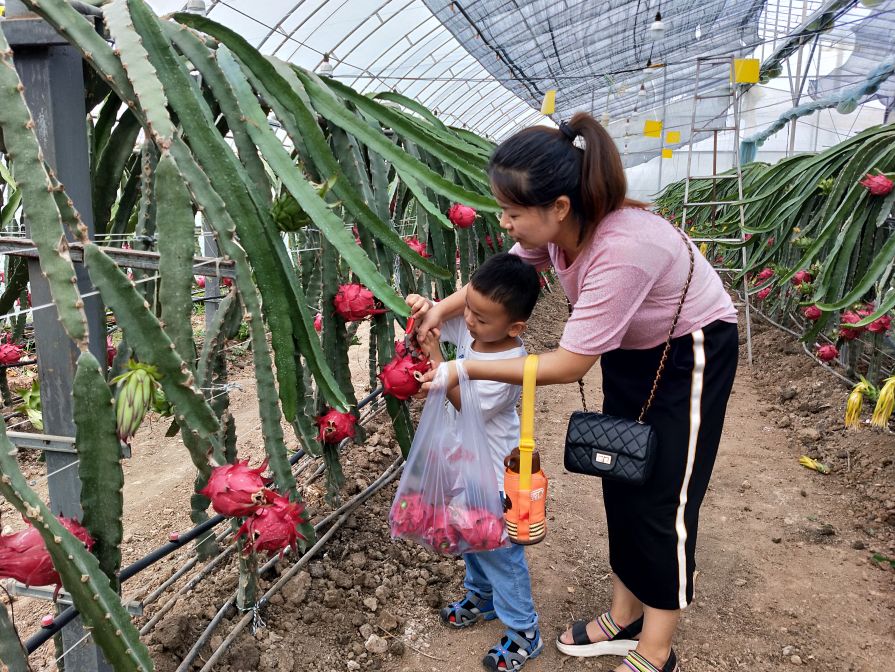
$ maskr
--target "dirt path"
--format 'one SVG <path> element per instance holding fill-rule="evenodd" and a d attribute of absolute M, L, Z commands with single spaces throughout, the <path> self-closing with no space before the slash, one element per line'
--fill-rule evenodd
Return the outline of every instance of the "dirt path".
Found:
<path fill-rule="evenodd" d="M 791 340 L 772 329 L 758 330 L 755 368 L 741 367 L 731 400 L 719 460 L 702 512 L 697 559 L 696 601 L 684 615 L 676 646 L 686 672 L 727 670 L 774 671 L 800 665 L 811 670 L 869 672 L 888 665 L 894 648 L 895 572 L 888 564 L 871 561 L 874 552 L 895 558 L 895 436 L 867 431 L 847 434 L 840 429 L 846 389 L 807 358 Z M 437 620 L 437 607 L 461 594 L 462 561 L 440 559 L 408 543 L 391 542 L 385 522 L 394 487 L 375 496 L 326 547 L 325 554 L 294 579 L 263 615 L 268 627 L 239 637 L 216 669 L 224 671 L 329 672 L 358 669 L 431 672 L 478 669 L 482 655 L 499 637 L 503 628 L 495 622 L 459 632 L 446 630 Z M 569 413 L 580 406 L 576 385 L 539 389 L 536 437 L 551 481 L 548 538 L 529 552 L 534 591 L 546 644 L 545 653 L 525 669 L 535 671 L 609 669 L 614 661 L 567 659 L 551 645 L 558 629 L 572 619 L 595 615 L 607 607 L 609 596 L 608 556 L 599 480 L 563 473 L 562 442 Z M 142 430 L 127 469 L 125 563 L 163 542 L 167 532 L 188 528 L 188 488 L 194 474 L 184 451 L 158 427 Z M 233 592 L 235 573 L 232 563 L 193 591 L 147 638 L 159 671 L 173 670 L 221 603 Z M 343 460 L 350 494 L 365 486 L 398 455 L 386 421 L 377 422 L 366 445 L 353 447 Z M 258 461 L 262 452 L 251 366 L 232 370 L 242 389 L 232 394 L 232 407 L 239 426 L 240 455 Z M 555 347 L 564 321 L 565 303 L 556 295 L 542 301 L 530 326 L 528 346 L 535 353 Z M 127 585 L 127 596 L 141 596 L 162 582 L 185 558 L 172 558 Z M 26 633 L 48 608 L 20 599 L 16 608 Z M 797 465 L 803 452 L 823 460 L 835 468 L 828 477 Z M 352 370 L 359 382 L 367 379 L 363 345 L 352 355 Z M 588 398 L 595 407 L 600 394 L 597 370 L 586 378 Z M 53 669 L 50 646 L 45 648 L 34 669 Z M 218 644 L 239 615 L 230 614 L 211 643 Z M 320 480 L 305 491 L 312 500 L 323 494 Z"/>

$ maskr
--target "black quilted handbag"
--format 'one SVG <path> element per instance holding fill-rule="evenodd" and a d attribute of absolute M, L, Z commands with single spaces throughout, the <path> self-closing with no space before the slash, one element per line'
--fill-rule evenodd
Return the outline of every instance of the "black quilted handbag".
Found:
<path fill-rule="evenodd" d="M 572 472 L 620 481 L 633 485 L 641 485 L 649 478 L 655 460 L 658 442 L 655 430 L 644 419 L 652 403 L 669 354 L 672 339 L 692 278 L 694 266 L 694 256 L 691 244 L 683 232 L 676 228 L 684 239 L 690 258 L 689 272 L 649 396 L 636 421 L 629 419 L 586 410 L 583 381 L 578 382 L 585 411 L 575 411 L 570 418 L 565 442 L 564 459 L 565 469 Z"/>

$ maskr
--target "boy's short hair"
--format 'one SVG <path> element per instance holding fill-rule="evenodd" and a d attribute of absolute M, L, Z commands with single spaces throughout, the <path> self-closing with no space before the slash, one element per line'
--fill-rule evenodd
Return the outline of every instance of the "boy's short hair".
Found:
<path fill-rule="evenodd" d="M 533 266 L 514 254 L 506 253 L 498 253 L 487 259 L 472 275 L 470 283 L 475 290 L 504 307 L 512 321 L 527 321 L 531 315 L 540 294 L 540 282 L 537 272 Z"/>

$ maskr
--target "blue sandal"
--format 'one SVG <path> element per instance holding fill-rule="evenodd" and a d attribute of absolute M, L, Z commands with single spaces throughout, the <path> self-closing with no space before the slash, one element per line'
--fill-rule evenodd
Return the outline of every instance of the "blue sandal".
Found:
<path fill-rule="evenodd" d="M 536 657 L 542 652 L 544 645 L 538 628 L 536 626 L 531 637 L 527 637 L 524 632 L 508 629 L 499 643 L 490 649 L 482 661 L 484 667 L 495 672 L 514 672 L 521 669 L 528 660 Z"/>
<path fill-rule="evenodd" d="M 440 614 L 441 620 L 448 625 L 455 628 L 465 628 L 473 625 L 481 620 L 488 621 L 496 619 L 497 615 L 494 609 L 492 596 L 484 597 L 470 591 L 463 600 L 455 602 L 441 609 Z"/>

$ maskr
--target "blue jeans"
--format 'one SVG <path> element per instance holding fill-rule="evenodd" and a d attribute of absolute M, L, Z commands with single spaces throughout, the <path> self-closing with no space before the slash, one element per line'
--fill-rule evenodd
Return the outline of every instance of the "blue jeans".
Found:
<path fill-rule="evenodd" d="M 498 617 L 507 627 L 515 630 L 524 631 L 535 628 L 539 622 L 532 599 L 530 578 L 526 560 L 524 546 L 511 543 L 510 547 L 476 553 L 467 553 L 463 555 L 466 565 L 465 588 L 483 597 L 493 597 L 494 608 Z"/>

